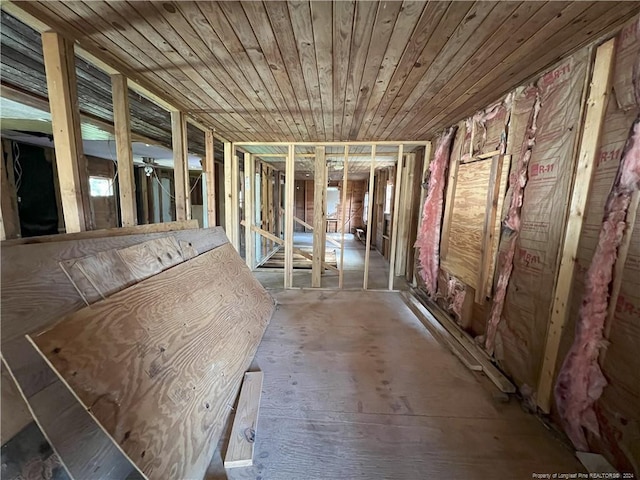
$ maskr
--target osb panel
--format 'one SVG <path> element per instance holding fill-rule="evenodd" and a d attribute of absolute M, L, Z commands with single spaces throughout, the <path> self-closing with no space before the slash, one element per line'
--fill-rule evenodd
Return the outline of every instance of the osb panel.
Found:
<path fill-rule="evenodd" d="M 546 334 L 558 265 L 558 255 L 564 229 L 569 200 L 575 157 L 574 153 L 579 129 L 581 105 L 589 52 L 586 48 L 554 66 L 540 77 L 537 83 L 541 91 L 542 107 L 538 116 L 536 140 L 529 166 L 521 214 L 521 230 L 517 243 L 514 264 L 496 340 L 496 356 L 507 373 L 512 376 L 518 385 L 536 386 L 545 344 Z M 516 111 L 520 101 L 524 106 L 531 105 L 530 90 L 516 100 Z M 518 123 L 524 131 L 527 122 Z M 528 111 L 521 114 L 526 118 Z"/>
<path fill-rule="evenodd" d="M 492 160 L 488 159 L 467 164 L 459 165 L 451 216 L 447 253 L 446 258 L 442 258 L 442 268 L 476 290 L 479 277 L 481 255 L 483 224 L 487 213 L 486 206 Z"/>

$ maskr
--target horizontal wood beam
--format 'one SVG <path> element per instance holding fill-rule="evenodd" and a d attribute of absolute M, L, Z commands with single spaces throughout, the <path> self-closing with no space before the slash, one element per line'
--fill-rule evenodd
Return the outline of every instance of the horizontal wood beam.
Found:
<path fill-rule="evenodd" d="M 364 141 L 342 142 L 259 142 L 238 142 L 234 144 L 237 146 L 287 146 L 291 145 L 296 146 L 307 146 L 312 147 L 323 146 L 327 147 L 346 146 L 370 146 L 374 145 L 379 146 L 398 146 L 402 145 L 407 146 L 425 146 L 430 142 L 426 141 L 388 141 L 368 142 Z"/>
<path fill-rule="evenodd" d="M 46 112 L 50 112 L 49 99 L 21 89 L 13 85 L 2 83 L 0 86 L 0 96 L 8 99 Z M 90 114 L 80 111 L 80 123 L 94 126 L 108 133 L 115 134 L 115 129 L 114 124 Z M 136 142 L 167 146 L 171 145 L 164 145 L 159 141 L 137 133 L 131 132 L 132 141 Z"/>

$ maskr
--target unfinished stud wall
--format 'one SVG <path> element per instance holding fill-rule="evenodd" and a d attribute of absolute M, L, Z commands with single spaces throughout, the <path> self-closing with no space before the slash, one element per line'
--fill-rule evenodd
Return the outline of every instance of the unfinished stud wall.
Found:
<path fill-rule="evenodd" d="M 632 199 L 624 235 L 628 238 L 627 247 L 619 247 L 613 282 L 610 288 L 612 296 L 609 301 L 609 309 L 604 331 L 608 346 L 600 351 L 599 362 L 608 384 L 595 404 L 601 438 L 592 435 L 588 438 L 592 448 L 606 452 L 618 467 L 627 471 L 639 470 L 640 463 L 640 358 L 637 353 L 640 337 L 640 233 L 638 211 L 634 212 Z M 578 249 L 577 262 L 571 296 L 570 313 L 562 340 L 557 368 L 559 369 L 574 338 L 575 325 L 583 299 L 587 271 L 595 252 L 607 197 L 614 181 L 630 126 L 640 112 L 640 106 L 634 97 L 632 79 L 635 61 L 640 54 L 640 20 L 634 20 L 625 26 L 617 38 L 617 46 L 612 79 L 613 88 L 608 100 L 593 177 Z M 635 204 L 637 209 L 638 195 L 636 191 Z"/>
<path fill-rule="evenodd" d="M 515 90 L 497 106 L 491 106 L 460 124 L 450 152 L 450 164 L 441 241 L 442 256 L 436 298 L 468 333 L 479 338 L 501 367 L 515 382 L 525 397 L 540 404 L 536 398 L 546 346 L 552 305 L 558 288 L 557 281 L 572 191 L 589 185 L 574 185 L 574 179 L 592 73 L 595 45 L 583 49 L 564 59 L 532 82 Z M 640 273 L 640 234 L 634 229 L 638 192 L 632 198 L 624 236 L 609 291 L 613 293 L 604 335 L 609 347 L 600 350 L 599 360 L 608 385 L 594 406 L 601 435 L 588 434 L 589 449 L 603 454 L 621 471 L 639 471 L 640 461 L 640 365 L 636 351 L 640 341 L 640 300 L 638 296 Z M 606 199 L 612 184 L 631 125 L 638 113 L 638 105 L 633 95 L 632 74 L 640 49 L 640 20 L 636 16 L 617 36 L 618 45 L 613 74 L 613 94 L 609 99 L 596 161 L 596 166 L 579 244 L 569 315 L 556 365 L 559 369 L 574 338 L 574 330 L 584 288 L 584 278 L 597 244 Z M 491 252 L 484 295 L 478 295 L 474 288 L 483 288 L 464 276 L 456 265 L 464 260 L 462 250 L 454 248 L 462 232 L 455 232 L 456 210 L 469 212 L 463 205 L 470 195 L 455 196 L 455 182 L 464 182 L 466 169 L 477 169 L 482 155 L 493 150 L 511 155 L 507 191 L 499 194 L 502 201 L 493 233 L 500 238 L 498 252 Z M 521 203 L 510 204 L 516 185 L 523 186 Z M 500 278 L 505 286 L 502 310 L 494 301 L 500 293 Z M 476 185 L 478 198 L 486 198 L 488 186 Z M 473 258 L 476 263 L 485 252 L 482 247 Z M 493 335 L 490 323 L 492 308 L 495 314 Z M 469 239 L 482 234 L 477 225 Z M 418 274 L 418 286 L 424 290 L 424 283 Z M 552 412 L 559 423 L 559 418 L 552 403 Z"/>

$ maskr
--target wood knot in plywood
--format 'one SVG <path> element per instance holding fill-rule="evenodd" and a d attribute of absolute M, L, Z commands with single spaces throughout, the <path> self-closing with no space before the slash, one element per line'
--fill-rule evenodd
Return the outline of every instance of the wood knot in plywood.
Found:
<path fill-rule="evenodd" d="M 250 443 L 254 443 L 255 441 L 255 429 L 251 427 L 249 427 L 244 430 L 244 435 L 246 440 Z"/>

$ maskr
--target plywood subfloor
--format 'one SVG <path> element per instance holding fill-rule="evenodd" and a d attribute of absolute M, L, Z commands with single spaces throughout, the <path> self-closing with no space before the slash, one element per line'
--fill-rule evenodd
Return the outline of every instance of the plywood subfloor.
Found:
<path fill-rule="evenodd" d="M 567 447 L 553 436 L 536 418 L 523 412 L 516 401 L 506 404 L 494 400 L 491 388 L 479 377 L 466 370 L 460 362 L 432 338 L 407 308 L 398 293 L 368 292 L 335 292 L 302 290 L 277 293 L 278 308 L 258 350 L 255 362 L 265 373 L 256 439 L 254 466 L 227 471 L 228 479 L 327 479 L 331 478 L 454 479 L 531 479 L 534 472 L 577 472 L 583 469 Z M 226 478 L 217 453 L 210 467 L 209 479 Z"/>

